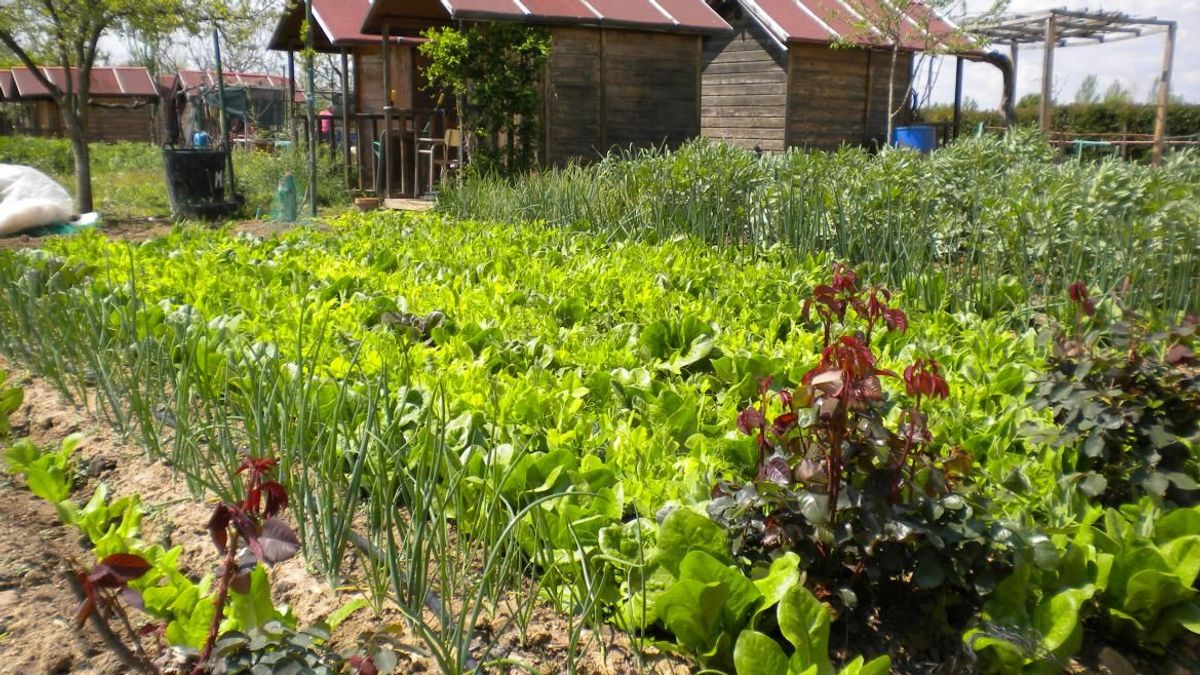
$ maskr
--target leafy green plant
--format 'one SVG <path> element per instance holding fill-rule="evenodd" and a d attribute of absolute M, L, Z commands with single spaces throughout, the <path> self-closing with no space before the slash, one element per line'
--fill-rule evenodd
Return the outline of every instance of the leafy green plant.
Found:
<path fill-rule="evenodd" d="M 1134 501 L 1144 494 L 1190 504 L 1200 493 L 1200 468 L 1195 457 L 1200 446 L 1200 377 L 1192 345 L 1200 329 L 1200 318 L 1189 317 L 1172 329 L 1153 333 L 1130 321 L 1110 322 L 1096 311 L 1098 298 L 1090 296 L 1086 285 L 1076 282 L 1068 291 L 1074 310 L 1074 327 L 1054 337 L 1054 351 L 1032 401 L 1035 410 L 1050 410 L 1055 426 L 1031 428 L 1033 438 L 1076 451 L 1070 469 L 1082 474 L 1081 489 L 1109 506 Z"/>
<path fill-rule="evenodd" d="M 348 664 L 330 647 L 330 630 L 322 625 L 313 625 L 298 631 L 278 621 L 271 621 L 259 627 L 244 631 L 228 631 L 219 638 L 214 649 L 209 671 L 215 675 L 246 675 L 263 672 L 272 673 L 299 672 L 317 675 L 334 675 L 345 672 Z M 392 672 L 380 669 L 375 672 Z"/>
<path fill-rule="evenodd" d="M 53 451 L 43 451 L 27 439 L 22 439 L 6 450 L 4 456 L 9 473 L 22 473 L 31 492 L 54 505 L 60 510 L 60 517 L 65 513 L 63 503 L 67 500 L 75 479 L 73 462 L 70 457 L 84 440 L 81 435 L 73 434 L 63 439 L 58 449 Z"/>
<path fill-rule="evenodd" d="M 986 672 L 1059 673 L 1068 659 L 1081 648 L 1085 622 L 1099 623 L 1111 637 L 1150 651 L 1160 651 L 1183 631 L 1200 633 L 1200 610 L 1194 585 L 1200 569 L 1200 507 L 1164 511 L 1146 497 L 1138 503 L 1115 508 L 1091 507 L 1072 531 L 1048 536 L 1024 532 L 1017 550 L 1014 572 L 1000 583 L 983 608 L 981 625 L 968 631 L 964 639 Z"/>
<path fill-rule="evenodd" d="M 19 386 L 7 386 L 6 383 L 9 376 L 7 372 L 0 370 L 0 442 L 6 442 L 11 432 L 11 423 L 8 417 L 19 409 L 24 399 L 24 389 Z"/>

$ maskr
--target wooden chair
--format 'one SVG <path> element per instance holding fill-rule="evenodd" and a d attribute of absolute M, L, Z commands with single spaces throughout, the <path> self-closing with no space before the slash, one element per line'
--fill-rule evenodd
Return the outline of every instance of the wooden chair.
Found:
<path fill-rule="evenodd" d="M 462 155 L 461 147 L 462 143 L 461 130 L 457 128 L 447 128 L 441 138 L 424 138 L 418 152 L 423 162 L 427 158 L 428 176 L 428 187 L 431 193 L 435 184 L 435 172 L 440 169 L 440 176 L 444 177 L 448 171 L 453 170 L 461 163 Z"/>

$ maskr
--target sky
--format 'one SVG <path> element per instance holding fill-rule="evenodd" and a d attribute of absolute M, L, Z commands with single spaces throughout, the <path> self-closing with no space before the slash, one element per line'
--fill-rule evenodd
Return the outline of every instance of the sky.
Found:
<path fill-rule="evenodd" d="M 1132 91 L 1135 100 L 1145 101 L 1161 68 L 1166 35 L 1161 33 L 1111 44 L 1080 46 L 1054 50 L 1054 87 L 1057 101 L 1071 101 L 1086 75 L 1097 74 L 1101 95 L 1116 78 Z M 1200 104 L 1200 37 L 1200 0 L 1011 0 L 1007 11 L 1024 13 L 1057 8 L 1117 11 L 1139 18 L 1153 17 L 1177 21 L 1178 27 L 1172 76 L 1172 94 Z M 966 62 L 964 70 L 964 96 L 974 99 L 981 108 L 992 109 L 999 107 L 1002 83 L 999 70 L 989 64 Z M 1031 46 L 1022 48 L 1018 56 L 1018 99 L 1028 93 L 1040 93 L 1043 49 Z M 933 59 L 932 68 L 935 76 L 930 99 L 935 103 L 952 103 L 954 90 L 954 59 Z M 982 11 L 990 7 L 990 0 L 966 0 L 968 11 Z M 928 80 L 924 72 L 918 80 L 920 89 L 925 89 Z M 1000 48 L 1007 54 L 1007 45 Z"/>

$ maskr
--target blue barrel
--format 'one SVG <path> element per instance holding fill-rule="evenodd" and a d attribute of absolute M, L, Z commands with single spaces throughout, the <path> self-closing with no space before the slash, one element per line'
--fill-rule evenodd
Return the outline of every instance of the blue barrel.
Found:
<path fill-rule="evenodd" d="M 924 153 L 928 153 L 935 149 L 937 144 L 937 131 L 934 126 L 924 125 L 894 127 L 892 139 L 892 144 L 897 147 L 910 148 Z"/>

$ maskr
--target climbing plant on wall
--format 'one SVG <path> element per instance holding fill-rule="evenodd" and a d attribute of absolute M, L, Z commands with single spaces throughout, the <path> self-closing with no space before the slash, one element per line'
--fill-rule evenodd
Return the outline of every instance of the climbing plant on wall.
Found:
<path fill-rule="evenodd" d="M 434 28 L 423 33 L 429 41 L 419 47 L 421 53 L 431 61 L 425 72 L 431 87 L 447 91 L 457 97 L 464 131 L 474 165 L 481 170 L 519 173 L 532 167 L 535 163 L 539 130 L 540 78 L 550 55 L 551 41 L 549 33 L 543 29 L 513 24 L 478 24 L 466 29 Z"/>

